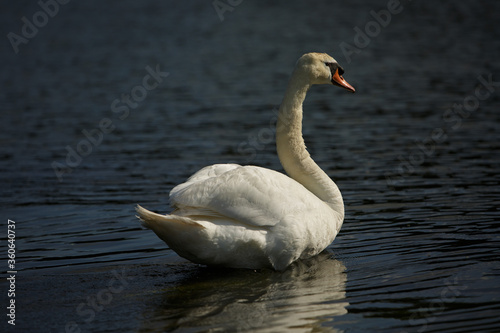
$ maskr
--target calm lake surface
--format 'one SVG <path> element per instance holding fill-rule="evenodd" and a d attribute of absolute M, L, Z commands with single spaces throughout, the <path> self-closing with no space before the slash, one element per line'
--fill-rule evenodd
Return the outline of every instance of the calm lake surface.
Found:
<path fill-rule="evenodd" d="M 289 1 L 238 1 L 200 2 L 115 0 L 111 1 L 73 1 L 43 10 L 35 0 L 3 3 L 0 24 L 3 41 L 0 103 L 1 259 L 0 303 L 2 332 L 482 332 L 500 332 L 500 27 L 500 1 L 443 1 L 436 3 L 417 1 Z M 177 256 L 149 230 L 143 230 L 134 215 L 136 203 L 159 212 L 168 213 L 168 191 L 207 164 L 232 162 L 252 164 L 283 171 L 274 149 L 274 122 L 289 77 L 298 56 L 311 51 L 328 52 L 345 68 L 345 79 L 357 89 L 356 95 L 330 86 L 313 86 L 304 105 L 304 137 L 311 155 L 341 188 L 347 216 L 339 236 L 324 253 L 308 261 L 298 262 L 285 272 L 215 269 L 193 264 Z M 15 297 L 9 296 L 7 227 L 9 219 L 15 221 Z M 15 326 L 8 324 L 7 306 L 15 299 Z"/>

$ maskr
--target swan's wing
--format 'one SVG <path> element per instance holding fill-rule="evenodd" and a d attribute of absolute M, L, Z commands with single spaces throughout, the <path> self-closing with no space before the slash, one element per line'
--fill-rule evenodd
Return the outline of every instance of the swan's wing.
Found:
<path fill-rule="evenodd" d="M 170 196 L 175 195 L 175 193 L 180 191 L 185 188 L 193 185 L 196 183 L 200 183 L 208 179 L 212 178 L 217 177 L 233 169 L 241 167 L 240 165 L 236 164 L 216 164 L 205 167 L 198 171 L 194 174 L 184 183 L 178 185 L 170 192 Z"/>
<path fill-rule="evenodd" d="M 300 184 L 287 176 L 275 171 L 254 166 L 222 165 L 214 165 L 201 170 L 190 178 L 187 182 L 179 185 L 172 190 L 170 194 L 171 205 L 180 210 L 197 210 L 208 212 L 257 227 L 267 227 L 275 225 L 292 211 L 308 209 L 310 204 L 319 200 Z"/>

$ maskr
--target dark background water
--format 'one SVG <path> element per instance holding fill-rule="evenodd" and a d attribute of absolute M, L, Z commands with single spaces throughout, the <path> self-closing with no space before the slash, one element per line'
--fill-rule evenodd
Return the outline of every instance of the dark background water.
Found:
<path fill-rule="evenodd" d="M 500 3 L 496 1 L 403 1 L 393 9 L 390 1 L 235 1 L 219 16 L 212 2 L 146 1 L 70 1 L 44 17 L 37 1 L 19 1 L 0 4 L 1 49 L 0 146 L 2 273 L 7 271 L 7 219 L 16 221 L 16 327 L 7 325 L 8 284 L 2 279 L 2 327 L 18 332 L 151 332 L 155 331 L 368 332 L 492 332 L 500 330 L 500 251 L 499 200 L 500 83 L 485 87 L 484 81 L 500 82 Z M 273 125 L 286 84 L 298 56 L 309 51 L 328 52 L 345 68 L 345 77 L 358 91 L 353 95 L 329 86 L 313 86 L 305 103 L 304 136 L 313 158 L 337 182 L 345 199 L 346 217 L 341 233 L 325 254 L 281 272 L 209 269 L 187 262 L 168 249 L 152 232 L 141 229 L 134 215 L 135 203 L 166 214 L 169 190 L 206 164 L 234 162 L 282 170 L 274 150 Z M 40 27 L 14 49 L 7 34 L 23 35 L 24 16 L 32 23 L 34 14 Z M 144 90 L 144 76 L 155 69 L 163 73 L 156 82 L 148 80 L 151 90 Z M 371 15 L 389 7 L 394 13 L 381 24 Z M 137 101 L 119 102 L 133 95 Z M 97 132 L 100 126 L 109 133 Z"/>

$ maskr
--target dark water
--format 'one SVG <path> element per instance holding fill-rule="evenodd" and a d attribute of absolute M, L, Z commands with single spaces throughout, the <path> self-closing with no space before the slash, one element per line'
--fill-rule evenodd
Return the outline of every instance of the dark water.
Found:
<path fill-rule="evenodd" d="M 0 106 L 2 241 L 2 273 L 7 269 L 7 219 L 16 221 L 16 327 L 7 324 L 8 284 L 2 279 L 2 327 L 19 332 L 221 332 L 226 331 L 295 332 L 500 332 L 500 228 L 499 224 L 500 106 L 500 6 L 498 1 L 425 2 L 357 1 L 345 2 L 237 1 L 219 16 L 212 2 L 146 1 L 73 1 L 59 7 L 53 17 L 37 14 L 42 9 L 36 1 L 19 1 L 2 5 L 0 25 L 3 37 Z M 341 233 L 324 254 L 279 273 L 267 271 L 215 270 L 188 263 L 171 251 L 151 232 L 140 228 L 133 211 L 135 203 L 166 213 L 169 190 L 206 164 L 234 162 L 282 170 L 273 147 L 273 124 L 286 84 L 297 57 L 309 51 L 327 51 L 345 68 L 345 77 L 358 91 L 353 95 L 326 85 L 312 88 L 305 103 L 304 138 L 314 159 L 338 184 L 345 199 L 346 217 Z M 34 14 L 40 26 L 35 34 L 18 45 L 17 55 L 7 36 L 12 32 L 22 37 L 24 15 L 32 22 Z M 361 38 L 355 27 L 369 32 Z M 379 13 L 377 24 L 371 12 Z"/>

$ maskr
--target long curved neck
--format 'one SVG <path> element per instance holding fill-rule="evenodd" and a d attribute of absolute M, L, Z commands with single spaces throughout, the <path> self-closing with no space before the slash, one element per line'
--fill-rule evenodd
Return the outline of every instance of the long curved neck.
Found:
<path fill-rule="evenodd" d="M 344 207 L 341 194 L 337 186 L 319 166 L 313 160 L 307 150 L 302 135 L 302 117 L 303 113 L 302 106 L 308 90 L 311 86 L 308 82 L 307 78 L 302 77 L 300 72 L 294 71 L 289 83 L 282 103 L 280 107 L 278 119 L 276 127 L 276 139 L 277 151 L 281 164 L 289 176 L 301 184 L 320 199 L 326 203 L 335 211 L 344 216 Z"/>

